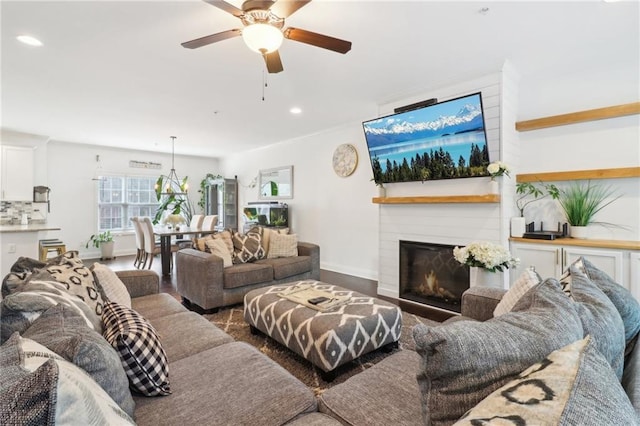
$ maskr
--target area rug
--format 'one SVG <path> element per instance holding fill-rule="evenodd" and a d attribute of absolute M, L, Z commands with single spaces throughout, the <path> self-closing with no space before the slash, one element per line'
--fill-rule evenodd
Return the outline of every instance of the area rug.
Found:
<path fill-rule="evenodd" d="M 252 335 L 249 326 L 244 320 L 242 305 L 219 310 L 217 313 L 203 316 L 230 335 L 237 341 L 245 342 L 255 347 L 275 361 L 314 391 L 317 396 L 329 388 L 345 381 L 350 377 L 363 371 L 390 355 L 400 350 L 415 350 L 411 330 L 416 324 L 421 323 L 433 326 L 439 324 L 434 321 L 404 312 L 402 313 L 403 321 L 401 336 L 398 349 L 386 353 L 381 350 L 376 350 L 338 368 L 336 378 L 331 382 L 326 382 L 321 378 L 319 369 L 303 358 L 264 334 Z"/>

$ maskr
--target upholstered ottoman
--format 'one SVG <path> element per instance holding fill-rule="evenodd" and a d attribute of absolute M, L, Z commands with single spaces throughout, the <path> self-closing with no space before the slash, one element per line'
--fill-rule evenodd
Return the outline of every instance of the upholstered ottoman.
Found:
<path fill-rule="evenodd" d="M 337 367 L 379 348 L 392 349 L 397 346 L 402 326 L 402 318 L 400 309 L 391 303 L 337 286 L 317 281 L 308 280 L 262 288 L 251 291 L 244 296 L 244 318 L 254 331 L 257 329 L 306 359 L 323 371 L 323 379 L 330 381 L 335 377 L 333 372 Z M 330 310 L 322 312 L 280 296 L 290 290 L 294 286 L 305 286 L 332 294 L 346 301 Z"/>

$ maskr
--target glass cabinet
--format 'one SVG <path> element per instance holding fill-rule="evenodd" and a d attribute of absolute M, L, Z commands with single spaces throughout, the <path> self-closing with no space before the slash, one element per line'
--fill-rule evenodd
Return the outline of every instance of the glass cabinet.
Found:
<path fill-rule="evenodd" d="M 216 229 L 220 230 L 227 229 L 238 230 L 238 194 L 237 177 L 233 178 L 226 178 L 213 181 L 205 187 L 205 215 L 218 215 L 218 222 Z"/>

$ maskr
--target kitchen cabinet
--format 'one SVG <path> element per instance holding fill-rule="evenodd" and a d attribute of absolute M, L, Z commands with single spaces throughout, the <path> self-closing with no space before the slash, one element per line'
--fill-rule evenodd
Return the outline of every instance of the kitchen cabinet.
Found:
<path fill-rule="evenodd" d="M 2 146 L 1 155 L 1 190 L 0 199 L 10 201 L 32 201 L 33 197 L 34 175 L 34 153 L 32 147 Z"/>
<path fill-rule="evenodd" d="M 550 277 L 559 278 L 572 262 L 583 256 L 598 268 L 606 273 L 618 283 L 631 291 L 640 300 L 640 287 L 637 282 L 640 266 L 640 251 L 635 250 L 637 242 L 630 242 L 629 248 L 625 248 L 623 244 L 617 244 L 621 247 L 610 248 L 606 246 L 613 242 L 594 240 L 578 240 L 564 239 L 540 242 L 522 242 L 523 238 L 511 238 L 511 250 L 513 256 L 520 259 L 520 263 L 510 275 L 511 282 L 515 281 L 525 268 L 533 266 L 540 276 L 544 279 Z M 636 279 L 632 279 L 635 273 Z"/>

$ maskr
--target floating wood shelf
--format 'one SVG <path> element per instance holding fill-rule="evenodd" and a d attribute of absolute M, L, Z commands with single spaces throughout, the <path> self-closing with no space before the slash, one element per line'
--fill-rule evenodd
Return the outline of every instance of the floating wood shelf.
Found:
<path fill-rule="evenodd" d="M 569 238 L 561 238 L 553 240 L 529 239 L 527 238 L 511 237 L 510 241 L 522 243 L 540 244 L 588 247 L 604 248 L 630 250 L 640 250 L 640 241 L 612 240 L 581 239 Z"/>
<path fill-rule="evenodd" d="M 371 202 L 378 204 L 435 204 L 458 203 L 500 203 L 500 196 L 497 194 L 485 194 L 483 195 L 471 195 L 427 196 L 397 197 L 374 197 Z"/>
<path fill-rule="evenodd" d="M 628 167 L 626 168 L 619 168 L 601 169 L 554 172 L 523 174 L 516 175 L 516 183 L 526 182 L 551 181 L 585 180 L 590 179 L 607 179 L 640 177 L 640 167 Z"/>
<path fill-rule="evenodd" d="M 515 127 L 517 131 L 527 131 L 576 123 L 624 116 L 636 114 L 640 114 L 640 101 L 626 104 L 607 107 L 577 112 L 540 118 L 529 120 L 516 122 Z"/>

